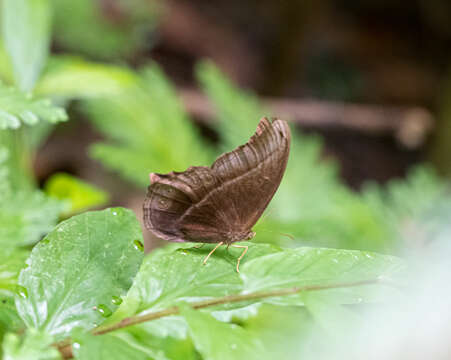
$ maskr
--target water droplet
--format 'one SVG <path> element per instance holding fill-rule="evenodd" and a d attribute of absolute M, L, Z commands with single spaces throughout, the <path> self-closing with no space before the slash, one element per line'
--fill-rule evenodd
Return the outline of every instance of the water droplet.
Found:
<path fill-rule="evenodd" d="M 133 241 L 133 244 L 135 249 L 140 251 L 144 251 L 144 246 L 142 242 L 139 240 L 137 239 Z"/>
<path fill-rule="evenodd" d="M 26 288 L 22 286 L 18 285 L 16 285 L 15 290 L 16 294 L 17 294 L 24 299 L 28 298 L 28 292 Z"/>
<path fill-rule="evenodd" d="M 357 298 L 356 302 L 358 303 L 362 303 L 363 302 L 363 298 Z"/>
<path fill-rule="evenodd" d="M 102 304 L 98 304 L 100 305 L 94 307 L 93 309 L 98 311 L 103 317 L 108 317 L 112 315 L 112 312 L 106 305 Z"/>
<path fill-rule="evenodd" d="M 230 346 L 232 350 L 235 350 L 237 347 L 237 345 L 235 344 L 231 344 Z"/>
<path fill-rule="evenodd" d="M 75 341 L 72 345 L 73 349 L 79 349 L 80 348 L 80 344 L 76 342 Z"/>
<path fill-rule="evenodd" d="M 122 298 L 121 298 L 117 296 L 113 295 L 112 298 L 111 302 L 115 305 L 120 305 L 122 302 L 123 301 Z"/>
<path fill-rule="evenodd" d="M 114 210 L 112 214 L 115 216 L 117 215 L 117 212 L 115 211 Z"/>
<path fill-rule="evenodd" d="M 181 248 L 182 249 L 177 249 L 177 251 L 183 253 L 181 254 L 185 255 L 189 254 L 189 251 L 185 249 Z"/>

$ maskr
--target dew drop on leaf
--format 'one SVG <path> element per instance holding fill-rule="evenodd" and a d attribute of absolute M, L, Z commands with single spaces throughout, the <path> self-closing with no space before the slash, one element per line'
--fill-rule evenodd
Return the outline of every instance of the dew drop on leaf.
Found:
<path fill-rule="evenodd" d="M 112 315 L 112 311 L 105 305 L 104 304 L 100 304 L 97 306 L 93 308 L 98 311 L 102 316 L 103 317 L 108 317 Z"/>
<path fill-rule="evenodd" d="M 16 293 L 21 297 L 25 299 L 28 298 L 28 293 L 26 288 L 22 286 L 18 285 L 16 285 L 15 290 Z"/>
<path fill-rule="evenodd" d="M 135 249 L 140 251 L 144 251 L 144 246 L 142 242 L 139 240 L 137 239 L 133 241 L 133 244 Z"/>
<path fill-rule="evenodd" d="M 80 344 L 76 342 L 75 341 L 72 345 L 73 348 L 75 349 L 79 349 L 80 348 Z"/>
<path fill-rule="evenodd" d="M 111 302 L 115 305 L 120 305 L 122 303 L 122 299 L 120 297 L 113 295 L 112 298 Z"/>

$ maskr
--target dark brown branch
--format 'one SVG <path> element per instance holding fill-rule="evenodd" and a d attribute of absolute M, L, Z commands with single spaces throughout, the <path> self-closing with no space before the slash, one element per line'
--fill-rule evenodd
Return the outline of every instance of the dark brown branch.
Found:
<path fill-rule="evenodd" d="M 305 291 L 316 291 L 329 289 L 351 287 L 381 283 L 384 284 L 393 285 L 390 282 L 376 278 L 372 279 L 353 282 L 323 285 L 311 285 L 300 287 L 295 287 L 277 290 L 262 292 L 257 292 L 245 294 L 231 295 L 213 299 L 189 303 L 193 309 L 199 309 L 221 305 L 228 303 L 233 303 L 266 298 L 291 295 Z M 130 326 L 157 319 L 168 316 L 179 314 L 179 308 L 175 306 L 163 310 L 143 315 L 126 318 L 119 322 L 114 324 L 101 327 L 92 331 L 92 335 L 100 335 Z M 73 357 L 70 339 L 67 339 L 55 344 L 65 360 Z"/>
<path fill-rule="evenodd" d="M 426 109 L 419 107 L 403 107 L 356 104 L 309 100 L 262 98 L 263 105 L 271 111 L 273 115 L 307 127 L 319 129 L 338 127 L 361 132 L 370 135 L 392 135 L 404 146 L 408 148 L 417 148 L 423 144 L 434 123 L 431 113 Z M 184 89 L 179 92 L 188 112 L 197 118 L 207 121 L 214 118 L 215 109 L 205 96 L 194 90 Z"/>

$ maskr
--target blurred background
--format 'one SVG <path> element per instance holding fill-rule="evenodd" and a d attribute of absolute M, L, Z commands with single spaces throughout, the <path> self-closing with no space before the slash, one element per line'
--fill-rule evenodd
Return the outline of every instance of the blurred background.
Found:
<path fill-rule="evenodd" d="M 35 79 L 22 87 L 67 109 L 70 120 L 56 125 L 40 124 L 31 131 L 24 129 L 19 141 L 29 153 L 17 145 L 17 131 L 13 141 L 4 135 L 4 142 L 12 144 L 11 158 L 22 159 L 23 171 L 34 174 L 37 185 L 49 195 L 73 202 L 66 216 L 91 207 L 102 207 L 110 204 L 131 207 L 140 215 L 149 172 L 182 171 L 190 165 L 208 165 L 220 154 L 246 141 L 254 131 L 260 116 L 271 115 L 287 119 L 297 131 L 287 173 L 267 219 L 258 228 L 263 230 L 257 240 L 291 244 L 276 233 L 292 234 L 300 243 L 393 252 L 392 217 L 387 221 L 386 201 L 396 202 L 402 214 L 394 222 L 410 223 L 410 215 L 435 203 L 451 171 L 451 76 L 449 70 L 451 59 L 450 3 L 446 0 L 388 1 L 244 1 L 100 0 L 54 0 L 47 11 L 51 21 L 50 53 L 35 72 Z M 17 71 L 3 52 L 0 73 L 5 83 L 17 82 Z M 148 250 L 158 244 L 157 239 L 147 239 Z"/>

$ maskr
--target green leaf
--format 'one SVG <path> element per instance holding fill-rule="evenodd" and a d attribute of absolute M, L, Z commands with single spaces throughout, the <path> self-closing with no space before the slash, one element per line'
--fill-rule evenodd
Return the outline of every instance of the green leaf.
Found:
<path fill-rule="evenodd" d="M 211 315 L 190 309 L 188 306 L 181 307 L 181 313 L 189 325 L 189 333 L 197 349 L 205 360 L 222 360 L 245 359 L 258 359 L 265 358 L 265 353 L 262 343 L 250 332 L 236 325 L 224 323 L 214 319 Z"/>
<path fill-rule="evenodd" d="M 57 349 L 51 346 L 53 340 L 52 336 L 44 332 L 40 332 L 34 329 L 29 329 L 25 335 L 25 337 L 21 339 L 18 335 L 12 333 L 6 334 L 3 343 L 4 360 L 52 360 L 61 359 L 61 356 Z"/>
<path fill-rule="evenodd" d="M 139 80 L 138 76 L 127 68 L 99 63 L 91 62 L 75 56 L 54 56 L 50 58 L 49 63 L 36 87 L 35 92 L 43 96 L 58 97 L 74 99 L 83 99 L 118 95 L 136 85 Z"/>
<path fill-rule="evenodd" d="M 192 248 L 182 248 L 169 252 L 158 252 L 149 254 L 144 260 L 133 285 L 116 314 L 108 322 L 115 322 L 129 316 L 161 310 L 183 301 L 189 302 L 218 297 L 239 293 L 242 288 L 242 282 L 236 271 L 236 261 L 243 249 L 230 248 L 227 250 L 223 247 L 216 250 L 205 266 L 201 265 L 203 260 L 212 248 L 211 246 L 205 246 L 200 249 Z M 147 332 L 159 336 L 166 336 L 170 335 L 183 338 L 186 330 L 186 325 L 180 317 L 172 316 L 167 318 L 149 322 L 141 325 Z M 242 260 L 243 264 L 252 259 L 279 250 L 273 246 L 260 244 L 250 244 L 249 251 Z M 242 305 L 233 304 L 220 309 L 233 309 Z"/>
<path fill-rule="evenodd" d="M 149 172 L 168 172 L 174 170 L 183 170 L 192 165 L 207 165 L 212 161 L 211 151 L 203 142 L 197 130 L 190 121 L 180 103 L 173 88 L 162 72 L 157 66 L 153 65 L 144 71 L 142 80 L 138 86 L 122 95 L 102 100 L 91 100 L 84 107 L 91 119 L 99 130 L 110 140 L 107 144 L 97 144 L 91 151 L 92 156 L 110 168 L 119 172 L 128 179 L 141 186 L 145 186 L 149 183 L 148 176 Z"/>
<path fill-rule="evenodd" d="M 47 332 L 60 338 L 67 336 L 74 326 L 90 330 L 100 323 L 114 311 L 122 295 L 128 290 L 139 267 L 143 255 L 141 246 L 142 236 L 139 223 L 132 211 L 121 208 L 114 208 L 101 211 L 84 213 L 62 222 L 35 247 L 27 261 L 28 267 L 21 272 L 18 283 L 22 288 L 22 296 L 16 296 L 16 305 L 20 315 L 28 327 L 33 327 Z"/>
<path fill-rule="evenodd" d="M 349 283 L 369 280 L 386 279 L 394 279 L 402 274 L 405 269 L 405 263 L 398 258 L 374 253 L 350 250 L 311 248 L 286 249 L 282 252 L 260 257 L 247 262 L 241 269 L 241 275 L 244 282 L 244 292 L 251 292 L 275 290 L 293 287 Z M 366 285 L 368 286 L 347 287 L 336 289 L 321 290 L 320 297 L 341 304 L 350 304 L 377 300 L 385 294 L 380 285 Z M 290 295 L 290 296 L 267 298 L 266 302 L 282 305 L 303 305 L 302 294 Z"/>
<path fill-rule="evenodd" d="M 41 121 L 52 123 L 55 123 L 67 120 L 67 115 L 64 108 L 53 106 L 48 99 L 44 99 L 34 98 L 31 94 L 26 94 L 14 88 L 0 84 L 0 130 L 9 129 L 16 129 L 24 124 L 29 125 L 34 125 Z"/>
<path fill-rule="evenodd" d="M 89 360 L 93 359 L 100 360 L 121 360 L 125 359 L 129 360 L 145 360 L 149 359 L 162 360 L 167 360 L 162 351 L 142 346 L 129 335 L 123 332 L 119 332 L 114 334 L 108 334 L 100 336 L 94 336 L 88 333 L 76 333 L 72 336 L 74 341 L 73 348 L 75 359 L 82 360 Z"/>
<path fill-rule="evenodd" d="M 48 53 L 51 31 L 51 8 L 48 0 L 2 0 L 2 17 L 3 37 L 6 48 L 11 58 L 13 66 L 16 83 L 21 90 L 26 91 L 32 90 L 46 61 Z"/>
<path fill-rule="evenodd" d="M 20 272 L 25 265 L 25 261 L 29 254 L 29 251 L 23 249 L 10 247 L 11 249 L 10 251 L 6 245 L 1 253 L 0 251 L 0 299 L 6 297 L 13 297 L 16 291 L 17 281 Z"/>
<path fill-rule="evenodd" d="M 57 221 L 63 205 L 57 200 L 49 198 L 39 191 L 35 191 L 21 191 L 11 193 L 4 198 L 0 204 L 0 243 L 3 246 L 17 246 L 33 244 L 54 227 Z"/>
<path fill-rule="evenodd" d="M 45 184 L 45 191 L 49 196 L 60 200 L 64 200 L 69 202 L 71 206 L 66 213 L 66 215 L 86 210 L 93 207 L 98 207 L 106 204 L 109 200 L 109 195 L 105 192 L 77 178 L 65 173 L 58 173 L 53 175 Z"/>

